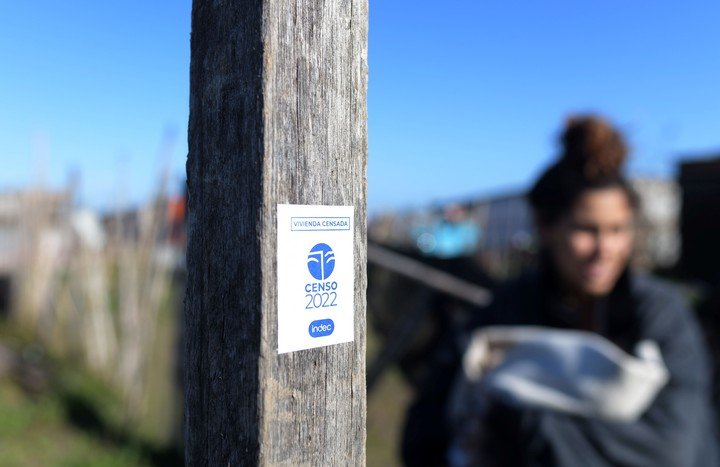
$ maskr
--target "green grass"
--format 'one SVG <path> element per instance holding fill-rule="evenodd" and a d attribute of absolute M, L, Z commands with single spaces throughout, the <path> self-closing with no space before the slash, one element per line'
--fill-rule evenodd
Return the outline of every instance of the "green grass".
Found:
<path fill-rule="evenodd" d="M 162 446 L 138 435 L 137 430 L 128 425 L 120 398 L 104 384 L 79 369 L 77 365 L 56 360 L 46 354 L 35 344 L 31 344 L 16 336 L 3 324 L 0 333 L 0 344 L 11 349 L 22 363 L 14 370 L 0 375 L 0 466 L 96 466 L 103 467 L 169 465 L 177 461 Z M 34 371 L 40 383 L 29 384 L 27 375 Z"/>
<path fill-rule="evenodd" d="M 390 467 L 402 465 L 400 458 L 400 443 L 405 416 L 405 412 L 412 396 L 411 390 L 400 374 L 395 368 L 387 370 L 368 399 L 367 444 L 367 465 L 371 467 Z"/>
<path fill-rule="evenodd" d="M 15 354 L 42 368 L 48 378 L 43 389 L 35 393 L 25 390 L 20 378 L 14 374 L 0 375 L 0 466 L 172 466 L 180 463 L 166 448 L 173 434 L 177 435 L 178 413 L 181 401 L 172 396 L 175 382 L 174 355 L 177 350 L 176 333 L 177 311 L 170 305 L 161 312 L 155 351 L 151 362 L 144 411 L 140 420 L 129 420 L 119 395 L 102 382 L 84 371 L 79 363 L 53 357 L 8 323 L 0 323 L 0 345 L 13 349 Z M 367 466 L 400 466 L 399 444 L 406 408 L 412 396 L 411 390 L 397 369 L 389 368 L 368 397 L 367 448 Z M 371 330 L 368 339 L 368 364 L 380 348 L 377 336 Z"/>
<path fill-rule="evenodd" d="M 385 371 L 376 385 L 372 393 L 368 394 L 367 433 L 367 466 L 372 467 L 388 467 L 401 466 L 400 451 L 400 443 L 406 410 L 412 398 L 412 389 L 404 380 L 401 374 L 393 365 Z M 372 326 L 368 322 L 367 357 L 367 364 L 370 365 L 374 357 L 379 351 L 381 343 L 377 334 L 373 331 Z"/>

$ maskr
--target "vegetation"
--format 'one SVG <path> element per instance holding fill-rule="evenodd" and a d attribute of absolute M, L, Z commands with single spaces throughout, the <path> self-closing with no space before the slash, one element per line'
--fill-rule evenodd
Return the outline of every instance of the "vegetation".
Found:
<path fill-rule="evenodd" d="M 121 396 L 74 362 L 60 360 L 48 355 L 42 346 L 21 336 L 4 322 L 0 328 L 0 466 L 132 466 L 177 465 L 181 463 L 178 451 L 156 439 L 138 434 L 153 430 L 151 419 L 137 425 L 129 424 Z"/>

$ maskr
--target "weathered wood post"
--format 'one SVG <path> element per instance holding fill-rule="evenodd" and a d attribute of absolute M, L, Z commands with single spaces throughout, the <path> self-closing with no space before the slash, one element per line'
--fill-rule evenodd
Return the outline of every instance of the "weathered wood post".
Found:
<path fill-rule="evenodd" d="M 189 142 L 187 167 L 189 208 L 188 283 L 185 310 L 185 436 L 187 465 L 363 465 L 365 461 L 365 410 L 366 167 L 367 153 L 366 100 L 367 74 L 367 0 L 302 0 L 295 2 L 276 0 L 194 0 L 192 11 Z M 349 286 L 354 298 L 354 341 L 278 355 L 277 204 L 340 205 L 353 207 L 354 285 Z"/>

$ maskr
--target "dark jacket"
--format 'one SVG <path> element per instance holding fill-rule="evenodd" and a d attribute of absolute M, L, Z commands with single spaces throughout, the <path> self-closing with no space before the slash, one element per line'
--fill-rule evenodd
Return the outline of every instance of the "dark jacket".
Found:
<path fill-rule="evenodd" d="M 647 411 L 636 423 L 622 423 L 588 419 L 540 409 L 517 409 L 506 406 L 494 406 L 484 422 L 490 435 L 486 441 L 486 450 L 495 461 L 492 465 L 513 466 L 644 466 L 693 467 L 720 465 L 709 392 L 711 373 L 704 342 L 693 315 L 680 295 L 669 285 L 651 277 L 630 274 L 626 270 L 610 295 L 597 303 L 593 329 L 630 353 L 639 340 L 652 339 L 658 343 L 671 378 Z M 463 349 L 471 330 L 484 325 L 537 325 L 561 328 L 582 328 L 585 323 L 575 322 L 575 315 L 565 310 L 553 292 L 557 289 L 552 273 L 532 273 L 510 284 L 497 293 L 493 305 L 477 313 L 477 318 L 465 332 L 451 337 L 435 357 L 434 372 L 409 411 L 403 441 L 403 458 L 408 466 L 444 465 L 449 438 L 448 428 L 445 424 L 446 406 L 451 388 L 457 374 Z"/>

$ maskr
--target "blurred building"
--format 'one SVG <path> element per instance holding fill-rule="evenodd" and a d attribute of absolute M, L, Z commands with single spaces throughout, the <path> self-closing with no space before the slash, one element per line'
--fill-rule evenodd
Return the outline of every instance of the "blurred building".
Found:
<path fill-rule="evenodd" d="M 0 313 L 7 313 L 12 296 L 14 284 L 23 270 L 32 260 L 31 256 L 56 256 L 62 253 L 62 234 L 72 206 L 72 194 L 70 190 L 55 191 L 39 189 L 18 190 L 0 193 Z"/>
<path fill-rule="evenodd" d="M 477 258 L 481 265 L 494 277 L 503 278 L 514 275 L 520 271 L 533 257 L 536 247 L 536 241 L 534 235 L 532 213 L 523 191 L 473 201 L 470 208 L 472 215 L 479 223 L 483 233 L 479 241 Z"/>
<path fill-rule="evenodd" d="M 38 230 L 45 231 L 59 229 L 66 220 L 71 207 L 71 197 L 68 191 L 27 190 L 0 193 L 0 275 L 7 275 L 17 271 L 21 264 L 24 253 L 28 246 L 25 234 L 28 230 Z"/>
<path fill-rule="evenodd" d="M 518 191 L 495 196 L 474 199 L 459 203 L 452 203 L 463 207 L 466 213 L 466 222 L 471 222 L 476 226 L 477 234 L 473 237 L 477 244 L 472 248 L 465 248 L 464 252 L 474 252 L 475 258 L 490 275 L 496 278 L 506 278 L 514 275 L 536 260 L 537 242 L 533 224 L 533 216 L 524 192 Z M 671 180 L 643 178 L 630 181 L 640 199 L 640 216 L 637 227 L 637 245 L 633 261 L 636 267 L 646 270 L 674 267 L 679 257 L 680 247 L 679 227 L 680 205 L 680 191 L 677 183 Z M 436 206 L 425 210 L 407 211 L 397 216 L 385 215 L 371 222 L 369 236 L 371 240 L 392 246 L 404 248 L 418 248 L 421 252 L 427 250 L 430 237 L 442 221 L 445 211 L 445 206 Z"/>
<path fill-rule="evenodd" d="M 720 283 L 720 243 L 720 174 L 720 154 L 713 157 L 698 158 L 687 160 L 681 163 L 679 169 L 679 180 L 682 191 L 682 210 L 680 224 L 680 229 L 682 236 L 681 270 L 686 276 L 703 281 L 713 286 Z"/>
<path fill-rule="evenodd" d="M 640 208 L 641 214 L 637 228 L 637 241 L 634 260 L 636 265 L 642 269 L 668 269 L 673 267 L 677 264 L 680 254 L 680 232 L 679 228 L 681 205 L 681 197 L 679 185 L 674 180 L 654 179 L 636 179 L 632 181 L 633 186 L 640 198 Z"/>
<path fill-rule="evenodd" d="M 118 243 L 135 245 L 145 238 L 148 250 L 152 251 L 153 259 L 166 266 L 176 269 L 184 268 L 185 232 L 185 201 L 183 197 L 169 199 L 161 197 L 142 208 L 114 212 L 103 216 L 89 209 L 74 208 L 72 188 L 62 190 L 30 189 L 4 192 L 0 194 L 0 314 L 8 314 L 11 304 L 21 291 L 17 287 L 22 281 L 29 289 L 25 292 L 34 295 L 27 300 L 40 300 L 43 296 L 52 293 L 53 281 L 51 277 L 56 269 L 67 262 L 68 256 L 77 253 L 77 247 L 101 253 L 107 247 L 118 249 Z"/>

